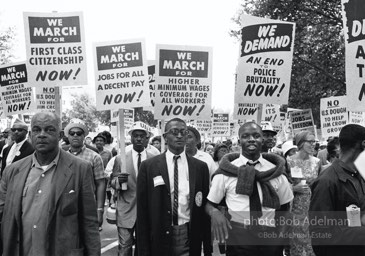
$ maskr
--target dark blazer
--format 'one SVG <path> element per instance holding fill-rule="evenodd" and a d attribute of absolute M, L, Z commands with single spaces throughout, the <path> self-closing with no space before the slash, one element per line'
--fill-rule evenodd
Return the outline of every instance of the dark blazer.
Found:
<path fill-rule="evenodd" d="M 30 155 L 34 152 L 34 149 L 31 143 L 30 143 L 27 139 L 20 148 L 20 150 L 19 148 L 20 154 L 15 156 L 12 163 L 13 163 Z M 6 166 L 6 160 L 10 150 L 13 144 L 10 145 L 4 149 L 3 154 L 1 170 L 1 177 Z"/>
<path fill-rule="evenodd" d="M 149 255 L 158 256 L 171 255 L 171 236 L 172 214 L 170 187 L 166 158 L 166 153 L 162 154 L 146 160 L 142 162 L 139 171 L 137 181 L 137 242 L 138 256 L 144 256 Z M 204 241 L 204 252 L 207 256 L 212 252 L 211 241 L 210 220 L 204 210 L 206 200 L 209 190 L 209 171 L 206 163 L 192 157 L 187 156 L 189 172 L 190 206 L 189 240 L 189 256 L 201 256 L 202 244 Z M 154 178 L 161 175 L 165 184 L 154 187 Z M 198 198 L 202 199 L 201 204 Z"/>
<path fill-rule="evenodd" d="M 75 256 L 92 255 L 100 255 L 100 236 L 98 230 L 98 226 L 96 204 L 93 188 L 92 171 L 90 163 L 80 159 L 60 149 L 60 155 L 53 179 L 55 184 L 52 187 L 47 229 L 47 243 L 48 251 L 47 255 L 52 256 L 62 256 L 71 255 Z M 22 194 L 26 180 L 32 165 L 32 155 L 31 155 L 11 165 L 4 170 L 4 175 L 0 182 L 0 209 L 1 231 L 1 237 L 3 249 L 3 256 L 14 256 L 21 255 L 20 252 L 22 241 L 22 221 L 21 217 L 22 207 Z"/>

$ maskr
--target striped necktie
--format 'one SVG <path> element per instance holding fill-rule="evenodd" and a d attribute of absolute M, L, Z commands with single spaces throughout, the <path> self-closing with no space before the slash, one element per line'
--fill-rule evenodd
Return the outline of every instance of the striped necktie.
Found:
<path fill-rule="evenodd" d="M 173 157 L 174 163 L 174 193 L 173 210 L 173 225 L 178 225 L 178 165 L 177 161 L 180 157 L 180 155 L 176 155 Z"/>
<path fill-rule="evenodd" d="M 137 167 L 137 171 L 139 171 L 140 166 L 141 162 L 141 153 L 138 153 Z"/>

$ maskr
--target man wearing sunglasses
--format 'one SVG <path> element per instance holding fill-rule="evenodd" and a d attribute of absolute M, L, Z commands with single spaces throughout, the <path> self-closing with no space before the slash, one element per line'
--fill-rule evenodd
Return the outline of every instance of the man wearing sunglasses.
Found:
<path fill-rule="evenodd" d="M 164 153 L 142 162 L 139 171 L 137 182 L 137 247 L 139 256 L 150 255 L 180 256 L 185 255 L 196 256 L 201 254 L 204 241 L 204 255 L 211 255 L 212 251 L 211 245 L 210 224 L 208 216 L 203 212 L 209 188 L 209 171 L 206 163 L 186 154 L 185 148 L 188 131 L 185 122 L 178 118 L 174 118 L 166 123 L 164 136 L 168 149 Z"/>
<path fill-rule="evenodd" d="M 99 227 L 100 231 L 103 221 L 104 205 L 106 188 L 105 181 L 104 168 L 103 164 L 102 159 L 99 154 L 88 148 L 84 145 L 84 141 L 89 132 L 87 127 L 82 120 L 75 118 L 70 121 L 70 122 L 65 128 L 65 135 L 67 136 L 70 143 L 70 147 L 68 151 L 75 156 L 87 161 L 91 164 L 93 172 L 93 177 L 95 185 L 95 193 L 97 204 Z"/>
<path fill-rule="evenodd" d="M 16 118 L 11 129 L 11 137 L 13 141 L 12 145 L 10 145 L 3 150 L 2 161 L 1 176 L 2 176 L 4 168 L 17 161 L 26 157 L 34 152 L 34 149 L 31 143 L 27 140 L 28 126 L 24 122 L 17 118 Z"/>

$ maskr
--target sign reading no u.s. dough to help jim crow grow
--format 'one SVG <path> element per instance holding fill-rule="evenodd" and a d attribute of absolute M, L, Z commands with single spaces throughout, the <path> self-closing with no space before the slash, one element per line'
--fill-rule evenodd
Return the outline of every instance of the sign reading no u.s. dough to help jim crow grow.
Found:
<path fill-rule="evenodd" d="M 87 85 L 87 70 L 85 48 L 85 40 L 83 26 L 83 16 L 81 12 L 65 13 L 32 13 L 24 12 L 25 35 L 26 41 L 27 66 L 29 77 L 29 82 L 33 87 L 45 85 L 50 86 Z"/>
<path fill-rule="evenodd" d="M 156 58 L 155 105 L 155 109 L 154 114 L 156 119 L 166 120 L 175 117 L 179 117 L 183 119 L 204 120 L 209 120 L 211 117 L 211 101 L 212 79 L 212 48 L 208 47 L 167 45 L 157 45 Z"/>
<path fill-rule="evenodd" d="M 124 108 L 151 106 L 149 86 L 149 81 L 146 56 L 145 51 L 145 44 L 143 39 L 137 39 L 135 40 L 127 40 L 110 42 L 94 43 L 95 86 L 96 92 L 96 104 L 98 110 L 108 110 Z"/>
<path fill-rule="evenodd" d="M 34 93 L 33 88 L 29 85 L 28 81 L 28 77 L 26 65 L 24 62 L 18 63 L 8 64 L 0 67 L 0 91 L 4 114 L 6 116 L 17 114 L 29 113 L 34 111 L 35 107 Z"/>
<path fill-rule="evenodd" d="M 365 5 L 363 0 L 342 0 L 342 13 L 345 43 L 345 65 L 347 106 L 349 111 L 365 111 Z"/>
<path fill-rule="evenodd" d="M 277 104 L 287 104 L 289 93 L 291 72 L 293 52 L 295 24 L 293 23 L 267 19 L 244 15 L 243 14 L 241 24 L 242 23 L 240 53 L 237 68 L 237 79 L 235 93 L 235 100 L 234 113 L 239 112 L 239 108 L 238 104 L 242 103 Z"/>

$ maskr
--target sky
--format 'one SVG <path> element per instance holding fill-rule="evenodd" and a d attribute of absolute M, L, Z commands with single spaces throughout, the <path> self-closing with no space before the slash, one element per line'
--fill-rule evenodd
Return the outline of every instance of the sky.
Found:
<path fill-rule="evenodd" d="M 83 11 L 86 43 L 86 50 L 88 66 L 88 85 L 85 86 L 85 90 L 94 92 L 92 95 L 95 96 L 94 71 L 92 48 L 92 42 L 100 42 L 144 38 L 146 42 L 147 60 L 155 60 L 156 44 L 188 45 L 197 46 L 209 46 L 213 48 L 213 68 L 212 105 L 215 109 L 229 112 L 233 111 L 234 91 L 234 75 L 238 57 L 239 45 L 236 39 L 229 36 L 230 29 L 239 29 L 238 25 L 231 21 L 240 8 L 240 0 L 186 0 L 182 1 L 168 0 L 116 0 L 90 1 L 64 0 L 60 1 L 48 0 L 22 0 L 18 1 L 7 1 L 0 6 L 0 30 L 4 30 L 6 27 L 13 26 L 17 28 L 16 62 L 26 60 L 23 18 L 23 12 L 72 12 Z"/>

